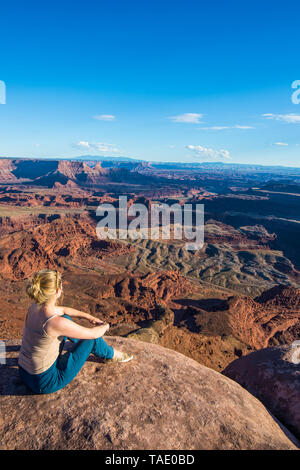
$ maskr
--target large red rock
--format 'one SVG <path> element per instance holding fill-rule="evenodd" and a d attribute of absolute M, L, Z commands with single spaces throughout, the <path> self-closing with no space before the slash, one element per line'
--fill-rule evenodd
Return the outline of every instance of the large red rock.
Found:
<path fill-rule="evenodd" d="M 0 179 L 1 183 L 13 183 L 17 181 L 17 177 L 13 174 L 13 172 L 16 168 L 16 166 L 13 160 L 9 159 L 0 159 Z"/>
<path fill-rule="evenodd" d="M 250 354 L 240 358 L 231 363 L 223 372 L 224 374 L 237 382 L 263 402 L 267 408 L 300 439 L 300 343 L 295 341 L 294 346 L 286 346 L 267 348 Z"/>
<path fill-rule="evenodd" d="M 254 300 L 249 297 L 243 297 L 239 296 L 231 297 L 228 302 L 228 311 L 227 315 L 228 325 L 233 335 L 253 348 L 260 349 L 281 344 L 288 344 L 300 335 L 300 289 L 283 286 L 277 286 L 265 292 Z"/>
<path fill-rule="evenodd" d="M 275 421 L 265 407 L 254 397 L 235 382 L 183 355 L 157 345 L 118 337 L 106 337 L 107 342 L 122 350 L 134 352 L 134 360 L 124 364 L 104 364 L 95 359 L 88 361 L 73 382 L 62 390 L 50 395 L 34 395 L 29 393 L 18 377 L 16 366 L 19 344 L 7 341 L 7 364 L 1 366 L 0 383 L 0 448 L 8 449 L 164 449 L 296 449 L 287 430 Z"/>
<path fill-rule="evenodd" d="M 100 240 L 96 238 L 95 223 L 90 217 L 83 215 L 72 216 L 66 215 L 44 221 L 23 230 L 17 230 L 0 238 L 0 256 L 1 262 L 0 269 L 0 273 L 5 279 L 22 280 L 31 276 L 34 272 L 46 267 L 52 269 L 58 269 L 60 263 L 60 259 L 76 264 L 95 262 L 102 257 L 114 256 L 127 254 L 135 248 L 129 248 L 115 240 Z"/>

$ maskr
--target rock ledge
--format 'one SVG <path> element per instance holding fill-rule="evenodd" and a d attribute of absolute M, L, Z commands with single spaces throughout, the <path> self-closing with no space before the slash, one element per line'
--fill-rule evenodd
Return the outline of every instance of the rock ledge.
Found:
<path fill-rule="evenodd" d="M 198 449 L 296 449 L 284 428 L 279 425 L 261 403 L 235 382 L 183 355 L 157 345 L 120 337 L 106 337 L 107 342 L 118 349 L 134 352 L 134 361 L 123 364 L 104 364 L 91 357 L 74 381 L 61 391 L 48 395 L 31 395 L 19 379 L 16 367 L 19 342 L 7 341 L 7 364 L 0 366 L 0 449 L 150 449 L 154 450 L 165 449 L 191 450 Z"/>

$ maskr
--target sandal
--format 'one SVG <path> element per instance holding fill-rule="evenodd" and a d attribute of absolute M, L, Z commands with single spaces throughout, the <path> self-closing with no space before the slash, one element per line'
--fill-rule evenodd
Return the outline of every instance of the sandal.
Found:
<path fill-rule="evenodd" d="M 114 358 L 106 360 L 106 362 L 111 363 L 123 362 L 122 363 L 128 362 L 133 359 L 133 354 L 123 353 L 121 357 L 117 358 Z"/>

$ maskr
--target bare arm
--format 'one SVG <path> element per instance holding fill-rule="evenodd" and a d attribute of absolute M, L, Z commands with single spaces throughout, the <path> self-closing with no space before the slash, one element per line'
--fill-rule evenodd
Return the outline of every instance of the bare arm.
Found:
<path fill-rule="evenodd" d="M 109 328 L 109 324 L 107 323 L 97 326 L 90 328 L 83 327 L 68 319 L 61 317 L 56 317 L 46 324 L 46 331 L 48 335 L 53 336 L 66 336 L 71 338 L 82 339 L 95 339 L 100 337 L 104 335 Z"/>
<path fill-rule="evenodd" d="M 65 314 L 75 318 L 82 318 L 86 319 L 92 323 L 97 325 L 104 324 L 104 322 L 89 314 L 70 307 L 59 307 L 61 314 Z"/>

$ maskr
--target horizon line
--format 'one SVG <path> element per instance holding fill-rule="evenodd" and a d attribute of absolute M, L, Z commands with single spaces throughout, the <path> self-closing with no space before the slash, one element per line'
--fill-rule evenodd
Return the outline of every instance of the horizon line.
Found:
<path fill-rule="evenodd" d="M 72 157 L 58 156 L 47 157 L 39 156 L 26 156 L 18 157 L 0 156 L 0 159 L 17 160 L 65 160 L 69 161 L 81 159 L 85 159 L 88 161 L 102 160 L 105 161 L 121 161 L 128 160 L 128 163 L 132 162 L 143 163 L 148 163 L 156 165 L 170 164 L 187 166 L 186 165 L 204 165 L 210 164 L 212 165 L 221 164 L 225 166 L 247 166 L 267 168 L 273 168 L 294 169 L 299 170 L 300 166 L 280 165 L 270 165 L 254 163 L 240 163 L 236 162 L 214 161 L 196 161 L 192 162 L 172 161 L 158 161 L 139 159 L 134 157 L 118 156 L 109 156 L 87 155 L 80 155 Z"/>

